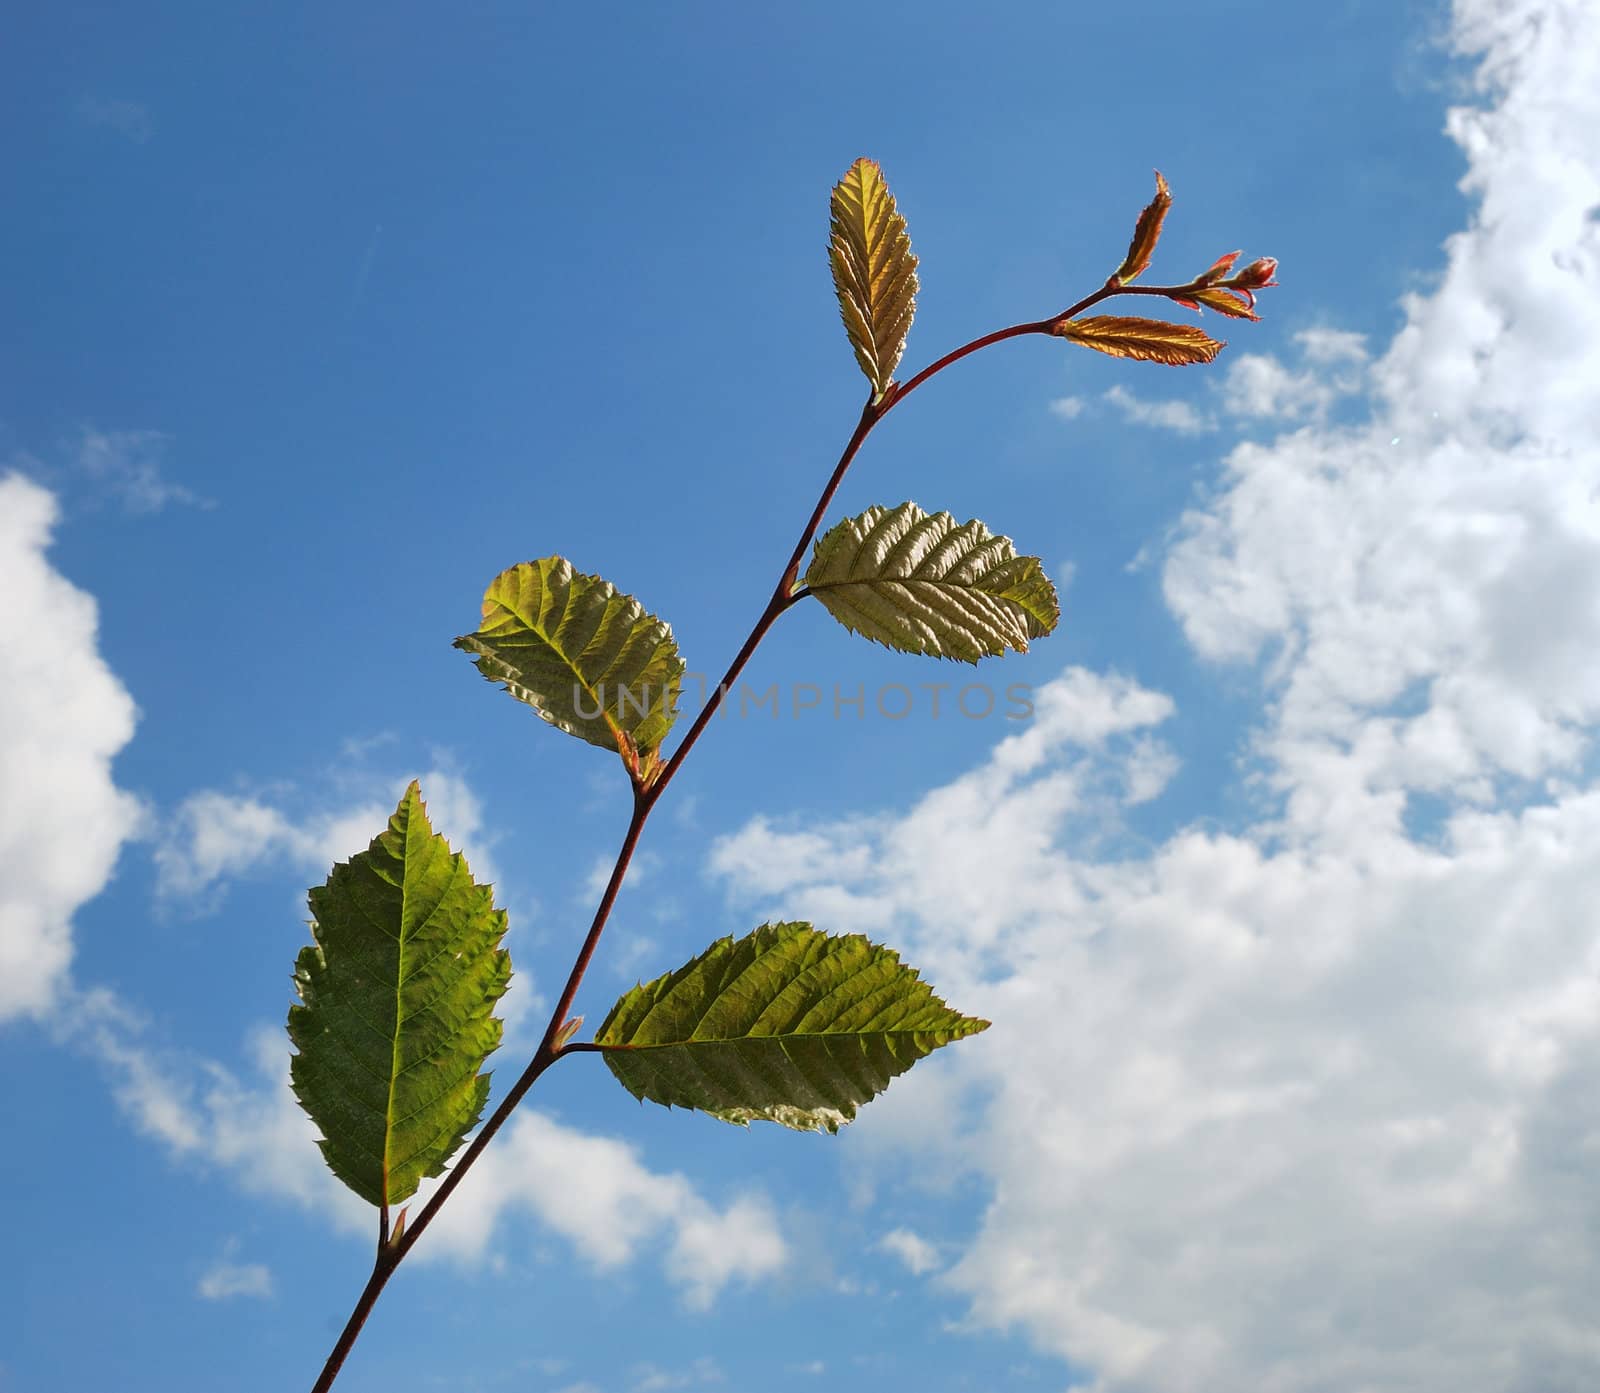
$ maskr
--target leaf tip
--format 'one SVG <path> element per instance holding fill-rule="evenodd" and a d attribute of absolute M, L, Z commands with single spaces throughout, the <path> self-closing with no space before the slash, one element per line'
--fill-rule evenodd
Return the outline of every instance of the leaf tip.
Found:
<path fill-rule="evenodd" d="M 854 161 L 830 194 L 829 260 L 842 321 L 858 364 L 873 389 L 872 403 L 879 404 L 889 391 L 915 311 L 919 283 L 906 225 L 877 162 L 864 156 Z"/>
<path fill-rule="evenodd" d="M 869 174 L 874 174 L 881 178 L 882 174 L 881 166 L 878 161 L 870 157 L 863 155 L 852 161 L 836 187 L 843 184 L 853 176 L 859 179 Z"/>
<path fill-rule="evenodd" d="M 1140 213 L 1123 262 L 1113 274 L 1112 280 L 1124 284 L 1135 279 L 1148 268 L 1160 237 L 1164 220 L 1172 202 L 1169 186 L 1161 172 L 1155 170 L 1156 194 Z"/>

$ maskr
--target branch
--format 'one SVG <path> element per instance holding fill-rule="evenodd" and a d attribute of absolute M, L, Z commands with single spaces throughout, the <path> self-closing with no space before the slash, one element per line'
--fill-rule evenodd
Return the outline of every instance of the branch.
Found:
<path fill-rule="evenodd" d="M 540 1044 L 528 1066 L 397 1242 L 388 1242 L 386 1214 L 381 1223 L 382 1240 L 372 1272 L 311 1393 L 328 1392 L 386 1283 L 446 1200 L 542 1073 L 560 1057 L 596 1048 L 580 1044 L 554 1045 L 602 935 L 649 814 L 714 716 L 754 652 L 780 615 L 808 592 L 793 588 L 802 560 L 857 453 L 879 421 L 915 389 L 951 365 L 992 344 L 1031 333 L 1049 334 L 1053 324 L 1117 293 L 1129 293 L 1108 284 L 1058 317 L 1008 327 L 977 338 L 930 364 L 903 384 L 894 384 L 877 403 L 868 402 L 808 520 L 770 598 L 735 657 L 678 746 L 651 783 L 636 786 L 632 816 L 601 900 Z"/>

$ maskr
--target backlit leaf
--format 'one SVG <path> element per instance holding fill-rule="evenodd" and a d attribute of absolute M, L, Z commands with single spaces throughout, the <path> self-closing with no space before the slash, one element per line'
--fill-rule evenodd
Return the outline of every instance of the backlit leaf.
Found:
<path fill-rule="evenodd" d="M 1255 320 L 1260 319 L 1253 311 L 1253 300 L 1248 292 L 1222 287 L 1207 287 L 1194 292 L 1194 299 L 1200 304 L 1228 317 Z"/>
<path fill-rule="evenodd" d="M 595 1038 L 611 1071 L 635 1097 L 668 1106 L 698 1109 L 736 1125 L 767 1119 L 797 1130 L 837 1130 L 895 1077 L 938 1047 L 986 1029 L 989 1022 L 962 1015 L 944 1004 L 895 953 L 858 935 L 829 936 L 801 922 L 764 925 L 743 939 L 721 939 L 685 966 L 628 992 L 614 1005 Z"/>
<path fill-rule="evenodd" d="M 499 947 L 507 917 L 493 905 L 492 889 L 475 883 L 464 858 L 431 830 L 418 784 L 410 784 L 384 832 L 366 850 L 334 866 L 326 884 L 309 892 L 314 942 L 298 954 L 294 978 L 300 1001 L 289 1010 L 292 1088 L 323 1136 L 320 1145 L 331 1171 L 351 1189 L 374 1205 L 392 1205 L 414 1194 L 422 1177 L 439 1175 L 481 1115 L 491 1079 L 480 1067 L 501 1040 L 502 1023 L 491 1013 L 510 980 L 510 956 Z"/>
<path fill-rule="evenodd" d="M 960 525 L 947 511 L 929 515 L 909 501 L 892 510 L 876 506 L 835 526 L 819 540 L 803 583 L 846 628 L 899 651 L 973 662 L 1011 650 L 1026 651 L 1030 640 L 1052 632 L 1058 620 L 1060 603 L 1038 557 L 1018 556 L 1009 538 L 994 535 L 976 519 Z"/>
<path fill-rule="evenodd" d="M 857 360 L 873 388 L 875 401 L 887 391 L 902 354 L 915 309 L 917 257 L 911 251 L 905 220 L 899 213 L 878 165 L 869 159 L 858 159 L 831 193 L 830 262 L 842 318 Z"/>
<path fill-rule="evenodd" d="M 673 724 L 684 666 L 669 626 L 643 609 L 639 602 L 598 577 L 576 572 L 563 557 L 549 557 L 512 567 L 495 578 L 485 593 L 479 630 L 456 639 L 454 645 L 472 655 L 482 675 L 533 707 L 546 721 L 596 746 L 625 753 L 647 754 L 661 744 Z"/>
<path fill-rule="evenodd" d="M 1110 316 L 1058 321 L 1052 328 L 1052 333 L 1111 356 L 1176 365 L 1211 362 L 1225 344 L 1213 339 L 1197 327 L 1156 320 Z"/>
<path fill-rule="evenodd" d="M 1196 278 L 1195 284 L 1212 285 L 1227 278 L 1242 252 L 1237 250 L 1220 256 L 1206 271 Z"/>
<path fill-rule="evenodd" d="M 1126 285 L 1148 268 L 1160 236 L 1164 219 L 1172 203 L 1172 198 L 1167 184 L 1160 172 L 1156 171 L 1156 195 L 1140 214 L 1124 261 L 1115 274 Z"/>

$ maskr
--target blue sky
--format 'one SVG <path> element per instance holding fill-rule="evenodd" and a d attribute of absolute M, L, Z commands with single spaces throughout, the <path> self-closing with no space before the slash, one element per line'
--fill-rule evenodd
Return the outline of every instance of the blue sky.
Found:
<path fill-rule="evenodd" d="M 1600 16 L 1581 0 L 1142 7 L 1137 20 L 1091 6 L 669 7 L 34 7 L 0 53 L 5 284 L 0 354 L 0 1093 L 10 1259 L 0 1270 L 0 1391 L 308 1387 L 369 1268 L 369 1214 L 330 1180 L 286 1086 L 289 967 L 306 935 L 304 889 L 375 835 L 409 778 L 512 915 L 507 1080 L 532 1049 L 627 817 L 621 770 L 494 691 L 451 646 L 500 568 L 557 551 L 671 621 L 692 671 L 720 672 L 756 614 L 861 406 L 826 267 L 827 190 L 858 154 L 881 161 L 923 264 L 907 370 L 986 330 L 1061 310 L 1114 267 L 1159 166 L 1177 196 L 1153 275 L 1178 280 L 1236 247 L 1283 263 L 1258 325 L 1206 321 L 1232 345 L 1213 368 L 1160 370 L 1037 339 L 997 346 L 929 385 L 874 433 L 832 514 L 910 499 L 1013 535 L 1064 587 L 1059 633 L 979 676 L 1032 686 L 1032 721 L 817 713 L 716 723 L 662 805 L 578 1004 L 593 1023 L 621 990 L 771 916 L 887 940 L 993 1030 L 918 1067 L 834 1140 L 639 1107 L 587 1056 L 552 1070 L 391 1286 L 337 1386 L 634 1393 L 662 1390 L 1085 1389 L 1572 1393 L 1595 1386 L 1600 1064 L 1600 796 L 1593 759 L 1599 652 Z M 780 623 L 747 673 L 757 689 L 965 680 L 859 642 L 805 605 Z"/>

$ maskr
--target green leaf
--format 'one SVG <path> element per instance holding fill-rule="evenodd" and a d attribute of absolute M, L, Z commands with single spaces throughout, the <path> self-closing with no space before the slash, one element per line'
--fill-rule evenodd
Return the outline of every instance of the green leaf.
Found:
<path fill-rule="evenodd" d="M 1058 597 L 1038 558 L 1017 555 L 1009 538 L 993 535 L 976 519 L 960 525 L 946 511 L 929 515 L 909 501 L 892 510 L 874 506 L 859 516 L 839 523 L 820 539 L 803 583 L 846 628 L 898 651 L 977 662 L 980 657 L 1027 650 L 1030 640 L 1053 632 L 1059 617 Z"/>
<path fill-rule="evenodd" d="M 497 576 L 485 593 L 479 630 L 456 639 L 454 645 L 473 655 L 481 675 L 533 707 L 546 721 L 592 744 L 630 756 L 650 754 L 663 742 L 673 723 L 684 666 L 669 626 L 602 578 L 577 572 L 560 556 L 516 565 Z"/>
<path fill-rule="evenodd" d="M 765 924 L 743 939 L 723 938 L 682 968 L 624 994 L 602 1024 L 595 1040 L 613 1074 L 635 1097 L 674 1107 L 696 1108 L 737 1126 L 766 1119 L 797 1130 L 836 1130 L 899 1075 L 936 1048 L 986 1029 L 989 1022 L 962 1015 L 944 1004 L 895 953 L 858 935 L 830 936 L 804 923 Z"/>
<path fill-rule="evenodd" d="M 374 1205 L 392 1205 L 414 1194 L 422 1177 L 439 1175 L 483 1111 L 491 1076 L 478 1071 L 501 1040 L 502 1024 L 491 1012 L 510 981 L 510 956 L 499 948 L 507 917 L 493 906 L 492 888 L 474 883 L 465 859 L 431 829 L 417 782 L 411 782 L 388 826 L 366 851 L 334 866 L 326 884 L 309 891 L 314 943 L 301 949 L 293 976 L 301 1003 L 290 1007 L 287 1030 L 298 1053 L 291 1058 L 292 1089 L 323 1135 L 320 1145 L 330 1168 L 350 1188 Z"/>
<path fill-rule="evenodd" d="M 911 250 L 906 224 L 876 162 L 864 158 L 856 160 L 832 192 L 830 203 L 830 263 L 842 319 L 859 365 L 873 387 L 874 400 L 881 399 L 891 384 L 915 311 L 918 260 Z"/>

